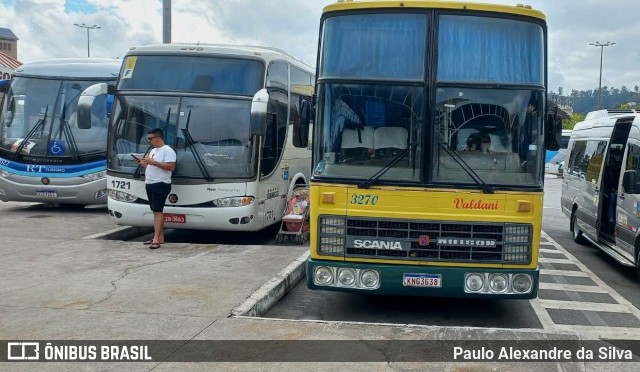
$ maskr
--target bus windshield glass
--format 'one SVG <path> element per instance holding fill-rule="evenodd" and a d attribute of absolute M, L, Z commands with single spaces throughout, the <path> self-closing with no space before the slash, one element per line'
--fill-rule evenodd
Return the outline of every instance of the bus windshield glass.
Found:
<path fill-rule="evenodd" d="M 82 129 L 78 127 L 76 116 L 78 98 L 84 89 L 98 81 L 62 80 L 16 77 L 13 81 L 10 90 L 5 98 L 2 110 L 0 133 L 1 133 L 0 151 L 3 156 L 12 158 L 35 157 L 41 161 L 46 158 L 56 159 L 61 162 L 82 156 L 105 153 L 108 121 L 107 114 L 108 108 L 107 95 L 102 95 L 97 98 L 92 108 L 92 125 L 90 129 Z"/>
<path fill-rule="evenodd" d="M 173 174 L 174 178 L 240 179 L 254 177 L 257 167 L 254 152 L 254 147 L 250 139 L 250 119 L 251 99 L 218 99 L 193 97 L 137 96 L 118 95 L 114 116 L 107 169 L 133 175 L 144 170 L 138 167 L 131 154 L 141 157 L 152 149 L 145 133 L 154 128 L 161 128 L 165 134 L 165 142 L 175 150 L 177 155 L 176 169 Z"/>
<path fill-rule="evenodd" d="M 434 130 L 433 135 L 438 146 L 433 147 L 432 179 L 436 182 L 460 184 L 458 183 L 476 183 L 449 152 L 443 149 L 442 145 L 453 151 L 487 184 L 510 186 L 532 186 L 541 185 L 542 168 L 544 157 L 542 126 L 544 115 L 543 92 L 526 90 L 450 88 L 439 88 L 436 96 L 437 108 L 434 119 Z"/>
<path fill-rule="evenodd" d="M 157 56 L 153 55 L 126 56 L 122 69 L 118 89 L 123 90 L 170 91 L 214 93 L 253 96 L 263 84 L 264 74 L 264 66 L 262 62 L 248 59 L 174 56 L 168 55 Z"/>

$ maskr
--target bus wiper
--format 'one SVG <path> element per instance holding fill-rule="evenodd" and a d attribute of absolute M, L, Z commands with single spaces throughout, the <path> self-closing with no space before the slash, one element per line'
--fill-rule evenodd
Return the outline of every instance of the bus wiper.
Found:
<path fill-rule="evenodd" d="M 393 158 L 383 167 L 368 179 L 357 186 L 361 189 L 366 189 L 368 188 L 391 168 L 394 166 L 415 147 L 417 143 L 412 143 L 404 149 Z"/>
<path fill-rule="evenodd" d="M 133 174 L 134 179 L 138 179 L 141 177 L 142 165 L 138 164 L 135 171 L 134 172 L 134 176 Z M 168 124 L 170 117 L 171 111 L 171 107 L 169 107 L 166 117 L 165 124 L 165 128 L 164 133 L 166 137 L 167 132 Z M 151 144 L 149 144 L 143 155 L 143 158 L 146 157 L 153 147 Z"/>
<path fill-rule="evenodd" d="M 63 110 L 61 114 L 60 120 L 59 138 L 63 133 L 69 145 L 72 153 L 72 159 L 76 161 L 78 160 L 78 154 L 79 152 L 77 147 L 77 143 L 67 120 L 66 119 L 66 113 L 68 105 L 66 102 L 63 107 Z"/>
<path fill-rule="evenodd" d="M 18 147 L 14 155 L 14 158 L 18 159 L 17 158 L 21 153 L 24 148 L 28 143 L 30 138 L 40 129 L 40 130 L 44 130 L 44 126 L 45 126 L 48 113 L 48 106 L 47 104 L 43 118 L 40 119 L 36 124 L 27 134 Z"/>
<path fill-rule="evenodd" d="M 439 142 L 439 144 L 461 167 L 474 181 L 477 185 L 481 187 L 483 193 L 488 194 L 493 194 L 494 190 L 487 184 L 481 178 L 456 152 L 452 151 L 448 148 L 446 143 Z"/>
<path fill-rule="evenodd" d="M 189 131 L 190 118 L 191 114 L 191 110 L 189 110 L 186 123 L 185 128 L 181 130 L 185 139 L 187 146 L 191 151 L 194 157 L 194 159 L 206 181 L 211 182 L 214 180 L 209 174 L 206 168 L 205 163 L 200 154 L 196 150 L 194 145 L 195 143 Z"/>

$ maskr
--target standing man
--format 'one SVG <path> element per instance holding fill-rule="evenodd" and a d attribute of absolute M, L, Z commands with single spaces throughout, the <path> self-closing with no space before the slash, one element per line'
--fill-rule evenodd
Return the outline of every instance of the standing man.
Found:
<path fill-rule="evenodd" d="M 147 139 L 153 148 L 145 158 L 137 160 L 139 164 L 146 168 L 145 175 L 145 187 L 151 209 L 154 215 L 154 235 L 153 239 L 144 243 L 151 249 L 158 249 L 164 242 L 164 216 L 163 211 L 166 199 L 171 191 L 171 176 L 176 166 L 176 153 L 171 147 L 165 144 L 163 131 L 159 128 L 151 129 L 147 134 Z"/>

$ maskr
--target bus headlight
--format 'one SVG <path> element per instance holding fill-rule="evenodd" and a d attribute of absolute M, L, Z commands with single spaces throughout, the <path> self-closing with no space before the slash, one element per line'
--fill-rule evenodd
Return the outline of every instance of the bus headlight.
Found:
<path fill-rule="evenodd" d="M 106 176 L 106 171 L 99 171 L 101 172 L 97 172 L 89 174 L 83 175 L 81 176 L 85 181 L 90 182 L 96 181 L 102 179 L 104 179 Z"/>
<path fill-rule="evenodd" d="M 475 273 L 471 273 L 473 274 L 467 274 L 465 280 L 465 285 L 468 291 L 471 292 L 478 292 L 482 290 L 484 286 L 484 279 L 483 275 Z"/>
<path fill-rule="evenodd" d="M 363 286 L 367 288 L 374 288 L 378 287 L 380 281 L 378 272 L 371 270 L 366 270 L 361 273 L 360 281 Z"/>
<path fill-rule="evenodd" d="M 343 286 L 350 287 L 354 286 L 356 278 L 356 274 L 354 269 L 346 268 L 342 268 L 338 270 L 338 279 L 339 283 Z"/>
<path fill-rule="evenodd" d="M 314 276 L 314 282 L 318 285 L 330 285 L 333 281 L 333 272 L 330 267 L 321 266 L 316 268 Z"/>
<path fill-rule="evenodd" d="M 10 176 L 11 175 L 13 174 L 9 172 L 4 170 L 0 170 L 0 177 L 1 177 L 5 178 Z"/>
<path fill-rule="evenodd" d="M 525 274 L 517 274 L 512 277 L 512 287 L 514 292 L 521 293 L 528 293 L 531 289 L 532 285 L 532 281 L 530 276 Z"/>
<path fill-rule="evenodd" d="M 248 196 L 243 197 L 234 197 L 222 198 L 211 201 L 217 207 L 235 207 L 246 206 L 250 204 L 254 201 L 254 197 Z"/>
<path fill-rule="evenodd" d="M 507 289 L 508 281 L 506 275 L 502 274 L 491 274 L 489 277 L 489 285 L 492 291 L 498 292 L 502 292 L 506 290 Z"/>
<path fill-rule="evenodd" d="M 108 193 L 109 198 L 110 198 L 117 201 L 128 202 L 133 202 L 138 199 L 137 196 L 125 192 L 114 190 L 109 190 Z"/>

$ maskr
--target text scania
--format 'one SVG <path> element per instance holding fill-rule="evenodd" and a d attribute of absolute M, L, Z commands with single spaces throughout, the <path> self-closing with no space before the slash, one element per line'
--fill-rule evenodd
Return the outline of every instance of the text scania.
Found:
<path fill-rule="evenodd" d="M 387 241 L 383 241 L 363 240 L 355 239 L 353 245 L 354 243 L 354 248 L 376 249 L 391 250 L 402 250 L 402 246 L 400 242 Z"/>
<path fill-rule="evenodd" d="M 470 199 L 472 200 L 466 200 L 462 198 L 458 198 L 454 200 L 455 208 L 460 209 L 464 209 L 487 210 L 499 210 L 499 201 L 487 202 L 480 200 Z"/>

